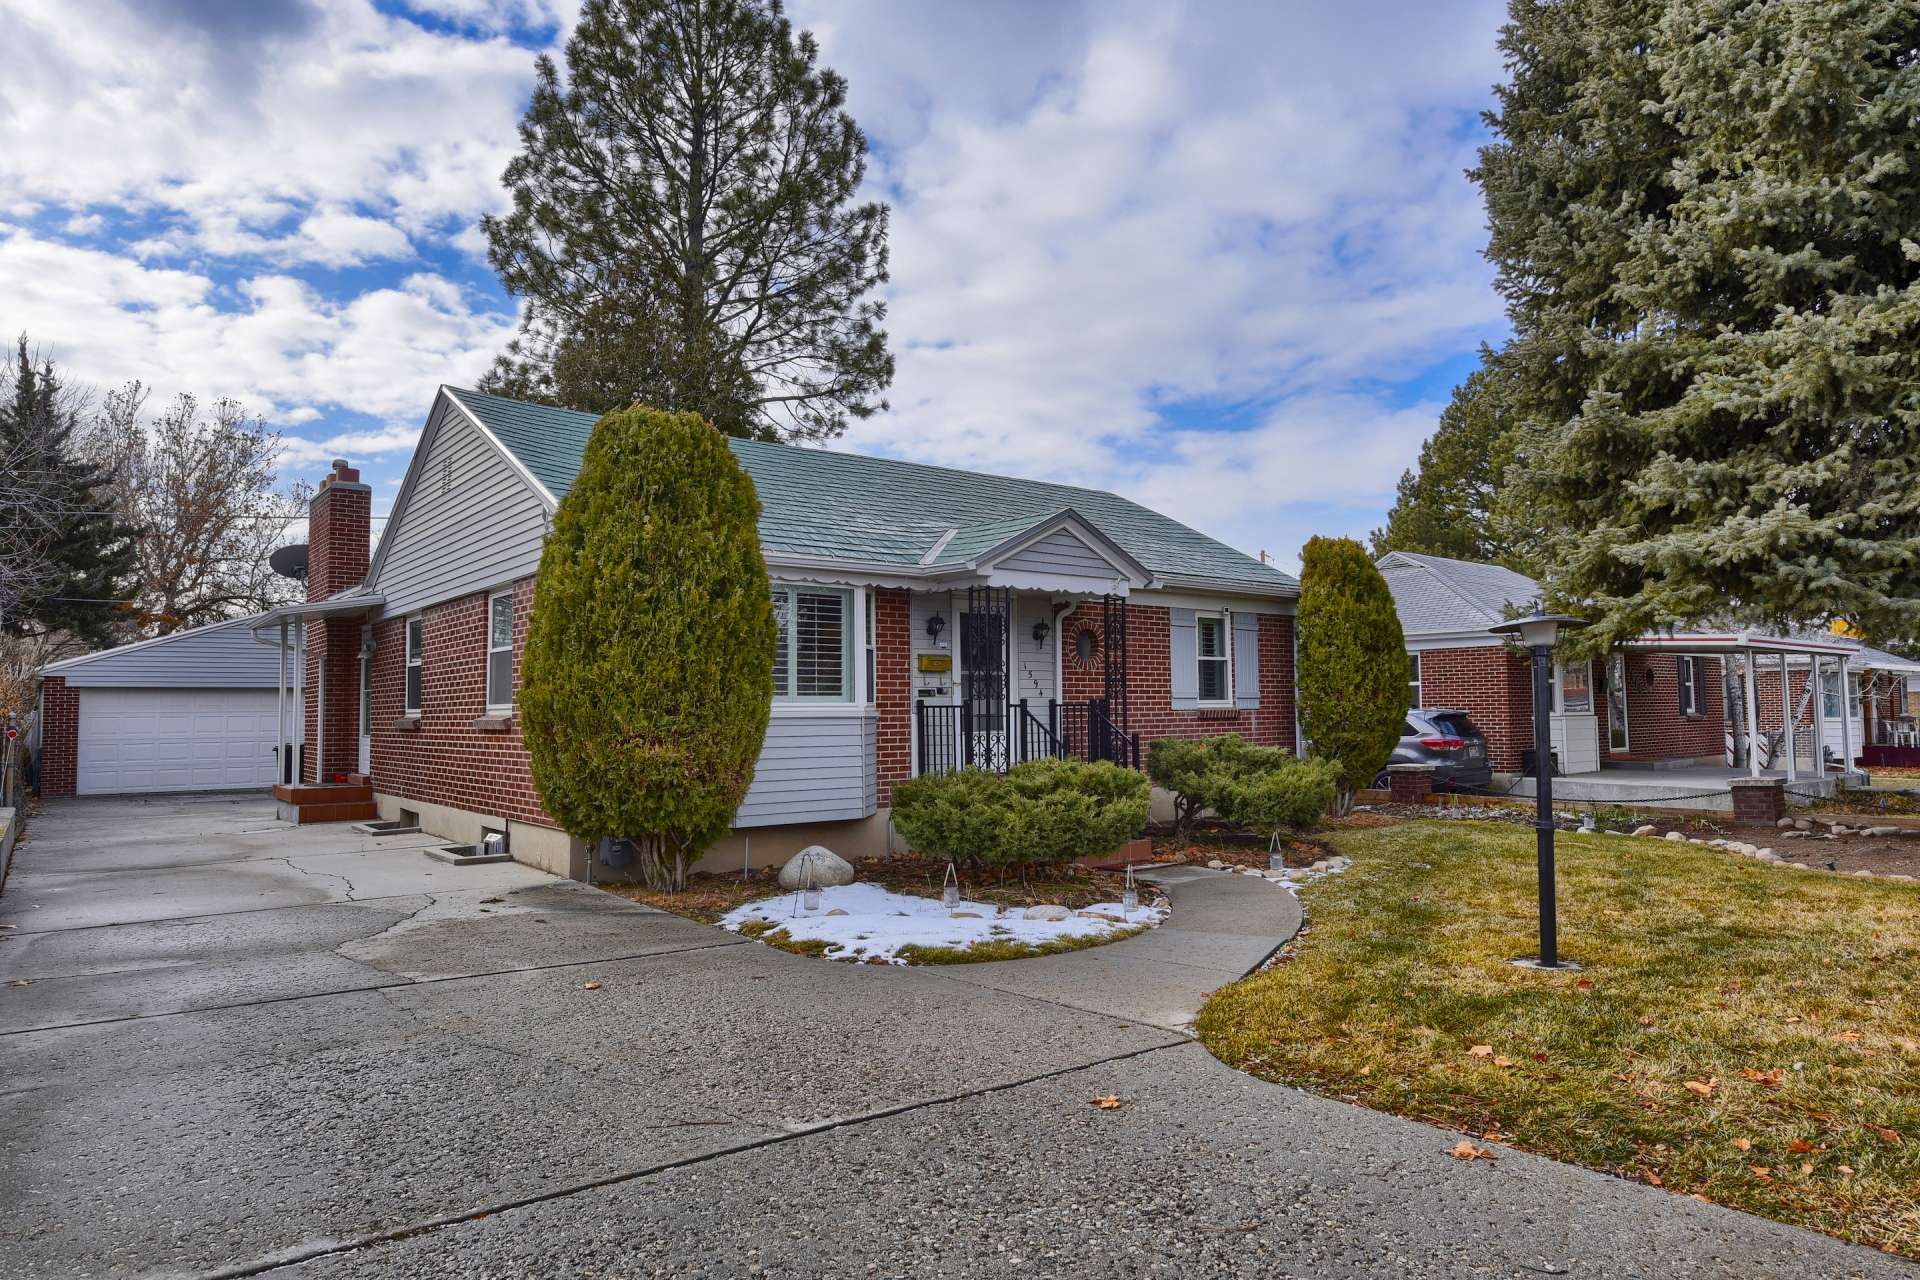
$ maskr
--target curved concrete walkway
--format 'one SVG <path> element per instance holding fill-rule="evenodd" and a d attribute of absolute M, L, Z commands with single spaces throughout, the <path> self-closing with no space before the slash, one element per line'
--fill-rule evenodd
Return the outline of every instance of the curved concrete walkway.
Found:
<path fill-rule="evenodd" d="M 952 966 L 930 971 L 960 982 L 1185 1033 L 1212 992 L 1251 973 L 1298 932 L 1304 916 L 1295 894 L 1259 877 L 1180 866 L 1145 874 L 1139 877 L 1165 889 L 1173 910 L 1167 922 L 1136 936 L 1096 948 L 1024 960 Z"/>
<path fill-rule="evenodd" d="M 1256 1080 L 1218 1063 L 1183 1030 L 1207 993 L 1259 964 L 1300 922 L 1292 894 L 1255 878 L 1187 868 L 1161 873 L 1175 906 L 1169 924 L 1119 944 L 1040 960 L 935 969 L 837 964 L 796 956 L 517 866 L 448 867 L 405 839 L 278 823 L 264 798 L 59 801 L 33 821 L 0 907 L 0 1269 L 5 1280 L 67 1280 L 75 1276 L 381 1280 L 593 1275 L 599 1277 L 1159 1277 L 1461 1280 L 1538 1275 L 1913 1279 L 1910 1264 L 1637 1184 L 1514 1152 L 1466 1164 L 1446 1154 L 1458 1135 Z"/>

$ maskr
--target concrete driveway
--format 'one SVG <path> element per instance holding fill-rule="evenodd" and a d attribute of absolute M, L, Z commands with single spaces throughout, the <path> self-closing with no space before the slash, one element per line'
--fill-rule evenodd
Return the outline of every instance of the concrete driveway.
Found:
<path fill-rule="evenodd" d="M 1201 873 L 1172 885 L 1176 926 L 1090 953 L 946 971 L 851 967 L 792 956 L 513 865 L 455 868 L 424 857 L 419 837 L 361 838 L 340 827 L 288 829 L 259 798 L 62 801 L 33 823 L 0 903 L 0 1153 L 0 1276 L 1001 1276 L 1914 1276 L 1899 1261 L 1665 1193 L 1521 1155 L 1464 1165 L 1445 1155 L 1454 1135 L 1252 1080 L 1222 1067 L 1171 1025 L 1262 942 L 1254 924 L 1286 919 L 1279 889 Z"/>

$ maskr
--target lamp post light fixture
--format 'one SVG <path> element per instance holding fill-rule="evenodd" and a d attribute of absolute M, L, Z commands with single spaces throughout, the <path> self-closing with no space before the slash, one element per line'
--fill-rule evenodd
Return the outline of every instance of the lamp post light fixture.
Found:
<path fill-rule="evenodd" d="M 1536 832 L 1540 949 L 1539 957 L 1517 962 L 1545 969 L 1579 967 L 1560 958 L 1558 951 L 1554 856 L 1555 830 L 1552 803 L 1552 768 L 1550 672 L 1553 652 L 1562 631 L 1585 625 L 1581 618 L 1537 612 L 1489 628 L 1496 633 L 1516 636 L 1533 657 L 1534 759 L 1537 807 Z"/>

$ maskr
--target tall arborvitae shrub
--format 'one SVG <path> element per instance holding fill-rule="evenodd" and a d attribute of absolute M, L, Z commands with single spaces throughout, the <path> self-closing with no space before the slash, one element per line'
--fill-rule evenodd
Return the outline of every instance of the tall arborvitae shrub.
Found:
<path fill-rule="evenodd" d="M 1353 540 L 1313 537 L 1302 552 L 1301 594 L 1296 619 L 1301 724 L 1315 756 L 1334 762 L 1340 774 L 1334 809 L 1340 815 L 1350 811 L 1355 791 L 1369 783 L 1386 763 L 1398 740 L 1407 702 L 1407 662 L 1403 635 L 1389 587 L 1361 546 Z"/>
<path fill-rule="evenodd" d="M 757 530 L 759 507 L 754 487 L 719 432 L 698 416 L 635 407 L 607 414 L 595 427 L 575 484 L 560 505 L 540 565 L 518 699 L 536 786 L 546 810 L 572 834 L 592 841 L 609 835 L 633 840 L 642 876 L 655 887 L 679 887 L 699 850 L 725 832 L 751 781 L 769 719 L 776 626 Z"/>

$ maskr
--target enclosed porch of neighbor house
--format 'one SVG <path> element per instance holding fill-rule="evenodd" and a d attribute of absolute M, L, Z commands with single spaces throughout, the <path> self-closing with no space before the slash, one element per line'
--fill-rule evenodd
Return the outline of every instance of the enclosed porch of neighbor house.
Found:
<path fill-rule="evenodd" d="M 1783 779 L 1790 799 L 1805 801 L 1833 794 L 1840 780 L 1853 773 L 1866 739 L 1860 647 L 1843 640 L 1738 632 L 1647 636 L 1627 643 L 1601 663 L 1556 664 L 1551 715 L 1556 772 L 1554 798 L 1577 803 L 1658 805 L 1731 811 L 1735 779 L 1773 777 Z M 1703 746 L 1717 726 L 1718 753 L 1635 759 L 1636 704 L 1646 731 L 1644 704 L 1635 697 L 1636 659 L 1654 655 L 1673 661 L 1673 712 L 1694 724 L 1693 741 Z M 1531 776 L 1496 778 L 1496 790 L 1529 798 L 1536 792 Z"/>

